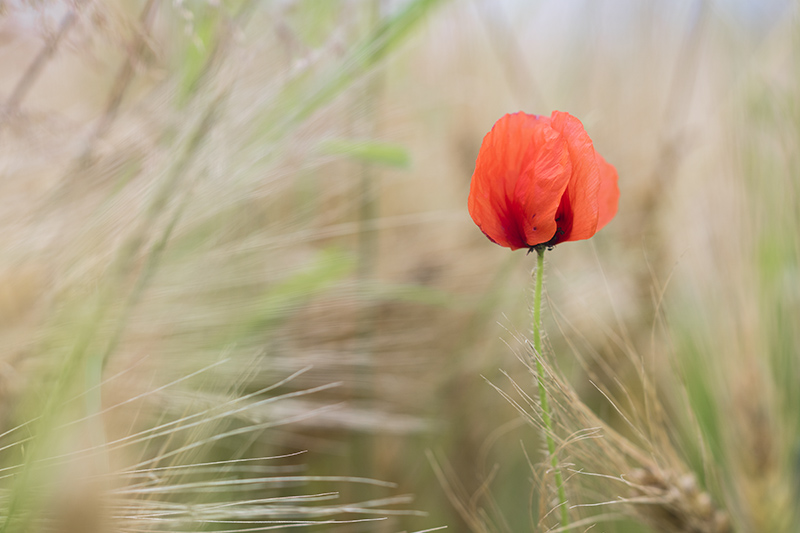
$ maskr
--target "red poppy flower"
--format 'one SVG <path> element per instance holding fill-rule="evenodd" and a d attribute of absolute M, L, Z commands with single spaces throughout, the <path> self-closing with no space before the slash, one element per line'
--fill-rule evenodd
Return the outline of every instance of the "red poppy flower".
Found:
<path fill-rule="evenodd" d="M 567 113 L 554 111 L 550 117 L 531 115 L 522 112 L 504 115 L 483 139 L 472 178 L 468 204 L 470 216 L 490 240 L 513 250 L 541 245 L 552 246 L 562 242 L 588 239 L 609 222 L 616 213 L 619 195 L 616 170 L 595 152 L 592 142 L 579 120 Z"/>

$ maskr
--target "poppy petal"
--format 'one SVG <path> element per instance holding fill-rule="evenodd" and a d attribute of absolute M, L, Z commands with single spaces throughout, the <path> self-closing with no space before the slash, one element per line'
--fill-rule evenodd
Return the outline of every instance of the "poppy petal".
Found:
<path fill-rule="evenodd" d="M 533 141 L 535 148 L 534 156 L 529 166 L 519 179 L 515 191 L 525 224 L 524 228 L 527 242 L 531 246 L 548 242 L 553 236 L 557 229 L 556 214 L 558 207 L 568 185 L 572 169 L 567 145 L 563 137 L 550 127 L 550 120 L 545 116 L 539 119 L 538 127 L 533 133 Z"/>
<path fill-rule="evenodd" d="M 590 238 L 597 230 L 599 213 L 597 201 L 600 184 L 600 172 L 593 144 L 580 121 L 568 113 L 555 111 L 551 115 L 552 127 L 562 135 L 566 141 L 572 166 L 572 171 L 565 197 L 559 209 L 560 220 L 558 220 L 559 232 L 554 239 L 553 244 L 566 241 L 572 241 Z"/>
<path fill-rule="evenodd" d="M 598 195 L 598 203 L 599 213 L 597 227 L 598 231 L 608 223 L 617 213 L 619 196 L 618 179 L 618 175 L 615 167 L 610 164 L 599 154 L 597 154 L 597 160 L 600 171 L 600 185 Z"/>
<path fill-rule="evenodd" d="M 470 214 L 475 222 L 493 242 L 515 250 L 548 241 L 556 231 L 554 215 L 569 178 L 569 163 L 566 143 L 549 125 L 549 119 L 520 112 L 503 116 L 484 138 L 478 156 L 471 184 L 468 205 Z"/>

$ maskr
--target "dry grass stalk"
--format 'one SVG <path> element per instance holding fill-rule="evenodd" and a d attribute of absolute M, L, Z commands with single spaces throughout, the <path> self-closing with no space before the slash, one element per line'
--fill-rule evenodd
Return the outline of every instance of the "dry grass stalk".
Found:
<path fill-rule="evenodd" d="M 554 405 L 556 426 L 552 434 L 559 446 L 558 455 L 563 469 L 570 472 L 567 482 L 570 510 L 578 524 L 593 524 L 593 517 L 584 512 L 597 507 L 619 507 L 622 513 L 665 533 L 728 533 L 732 531 L 730 519 L 726 511 L 713 501 L 711 495 L 700 487 L 696 477 L 673 444 L 668 425 L 663 423 L 663 408 L 646 385 L 651 420 L 648 426 L 638 426 L 615 404 L 614 409 L 624 418 L 634 436 L 627 438 L 600 418 L 580 398 L 576 390 L 555 371 L 554 367 L 543 360 L 549 378 L 546 384 Z M 544 459 L 536 468 L 535 477 L 540 480 L 539 529 L 551 531 L 560 531 L 555 525 L 552 472 Z M 509 376 L 514 392 L 510 393 L 494 386 L 529 423 L 544 431 L 537 400 L 522 386 Z M 618 515 L 600 515 L 595 521 L 611 519 Z M 536 370 L 528 365 L 528 370 L 533 377 Z M 607 498 L 617 493 L 615 500 Z"/>

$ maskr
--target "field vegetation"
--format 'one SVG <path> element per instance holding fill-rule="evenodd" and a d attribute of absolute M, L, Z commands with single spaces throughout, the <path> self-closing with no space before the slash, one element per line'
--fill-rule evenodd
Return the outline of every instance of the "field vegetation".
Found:
<path fill-rule="evenodd" d="M 193 531 L 478 532 L 556 531 L 559 523 L 533 374 L 530 342 L 533 256 L 492 245 L 471 222 L 465 204 L 482 136 L 503 113 L 567 111 L 581 119 L 600 153 L 618 169 L 621 196 L 618 216 L 592 240 L 562 244 L 546 254 L 543 358 L 573 530 L 616 532 L 794 532 L 800 522 L 800 150 L 800 7 L 797 2 L 671 1 L 307 0 L 6 0 L 0 8 L 0 533 L 47 531 L 68 533 Z"/>

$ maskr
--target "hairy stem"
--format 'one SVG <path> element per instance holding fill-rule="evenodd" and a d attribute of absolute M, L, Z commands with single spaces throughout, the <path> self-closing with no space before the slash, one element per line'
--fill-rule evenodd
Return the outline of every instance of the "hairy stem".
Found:
<path fill-rule="evenodd" d="M 533 338 L 535 354 L 535 360 L 538 377 L 539 394 L 546 439 L 552 467 L 554 471 L 559 501 L 562 528 L 566 529 L 569 524 L 569 519 L 566 495 L 562 473 L 558 466 L 555 444 L 552 434 L 552 422 L 547 393 L 544 385 L 545 373 L 541 360 L 542 352 L 541 327 L 541 306 L 545 247 L 539 245 L 536 249 L 537 257 L 537 265 L 535 273 L 535 287 L 533 317 Z"/>

